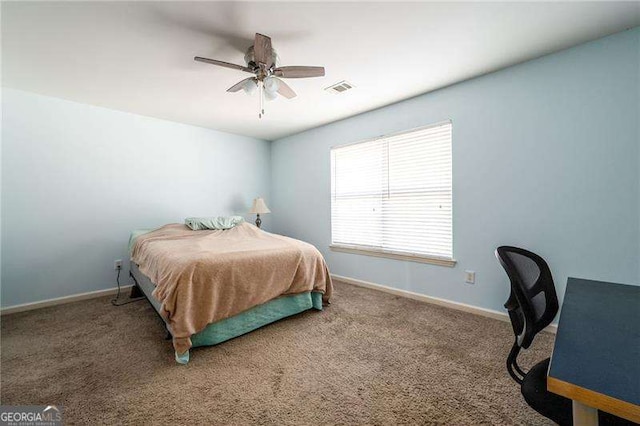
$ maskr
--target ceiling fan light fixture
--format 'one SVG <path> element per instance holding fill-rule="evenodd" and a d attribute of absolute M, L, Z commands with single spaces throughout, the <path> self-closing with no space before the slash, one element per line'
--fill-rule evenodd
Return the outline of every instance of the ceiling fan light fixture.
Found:
<path fill-rule="evenodd" d="M 251 95 L 256 91 L 257 87 L 257 82 L 253 79 L 252 79 L 245 81 L 245 82 L 242 86 L 243 90 L 246 94 Z"/>
<path fill-rule="evenodd" d="M 278 93 L 267 90 L 264 91 L 264 96 L 267 101 L 271 101 L 275 100 L 278 96 Z"/>
<path fill-rule="evenodd" d="M 264 83 L 265 90 L 266 92 L 277 93 L 277 92 L 279 88 L 279 83 L 277 79 L 273 77 L 269 76 L 270 77 L 265 78 L 263 83 Z"/>

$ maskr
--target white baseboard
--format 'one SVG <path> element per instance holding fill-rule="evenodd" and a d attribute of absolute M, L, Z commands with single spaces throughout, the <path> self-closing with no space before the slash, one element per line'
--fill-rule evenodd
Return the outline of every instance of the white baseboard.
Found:
<path fill-rule="evenodd" d="M 333 279 L 357 286 L 376 290 L 412 299 L 453 309 L 487 317 L 507 322 L 510 322 L 509 318 L 507 313 L 502 312 L 444 299 L 430 296 L 405 290 L 395 288 L 379 284 L 343 276 L 331 274 Z M 557 325 L 551 324 L 544 330 L 555 334 L 557 330 Z"/>
<path fill-rule="evenodd" d="M 510 321 L 506 313 L 479 307 L 449 300 L 430 296 L 366 281 L 338 275 L 331 274 L 332 278 L 349 284 L 380 291 L 400 296 L 453 309 L 508 322 Z M 31 310 L 110 295 L 115 295 L 117 292 L 117 287 L 112 288 L 83 293 L 36 302 L 10 306 L 0 309 L 0 315 L 3 315 Z M 555 334 L 557 330 L 557 324 L 551 324 L 544 330 Z M 126 293 L 131 289 L 132 285 L 121 286 L 121 293 Z"/>
<path fill-rule="evenodd" d="M 32 310 L 78 301 L 90 299 L 104 296 L 117 294 L 117 287 L 107 289 L 99 290 L 67 296 L 40 301 L 10 306 L 0 309 L 0 315 L 3 315 Z M 125 294 L 131 289 L 132 285 L 126 285 L 121 287 L 121 293 Z"/>

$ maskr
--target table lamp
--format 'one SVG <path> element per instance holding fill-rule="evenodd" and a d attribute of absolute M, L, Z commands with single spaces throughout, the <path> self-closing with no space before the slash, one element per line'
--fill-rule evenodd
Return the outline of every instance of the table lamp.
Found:
<path fill-rule="evenodd" d="M 269 209 L 266 205 L 263 199 L 259 197 L 254 199 L 252 208 L 249 213 L 258 215 L 257 216 L 255 223 L 258 228 L 260 228 L 261 224 L 260 214 L 265 214 L 270 213 Z"/>

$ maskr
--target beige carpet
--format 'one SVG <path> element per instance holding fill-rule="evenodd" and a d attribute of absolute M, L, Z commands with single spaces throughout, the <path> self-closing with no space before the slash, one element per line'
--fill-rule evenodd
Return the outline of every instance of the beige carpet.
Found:
<path fill-rule="evenodd" d="M 323 312 L 311 311 L 281 321 L 218 346 L 192 350 L 189 366 L 177 365 L 159 319 L 146 301 L 113 308 L 106 297 L 2 317 L 1 352 L 1 404 L 63 404 L 68 424 L 187 424 L 458 424 L 550 424 L 525 405 L 517 387 L 505 371 L 505 359 L 513 338 L 509 324 L 338 282 L 332 305 Z M 533 346 L 522 358 L 523 366 L 550 355 L 554 336 L 542 332 Z"/>

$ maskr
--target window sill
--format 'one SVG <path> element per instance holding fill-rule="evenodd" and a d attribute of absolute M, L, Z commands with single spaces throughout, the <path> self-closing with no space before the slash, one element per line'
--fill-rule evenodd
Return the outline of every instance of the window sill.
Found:
<path fill-rule="evenodd" d="M 452 267 L 456 266 L 456 260 L 424 255 L 412 254 L 406 254 L 381 250 L 364 248 L 352 246 L 348 246 L 332 244 L 329 247 L 331 251 L 363 255 L 387 258 L 398 260 L 412 261 L 415 262 L 432 264 L 441 266 Z"/>

